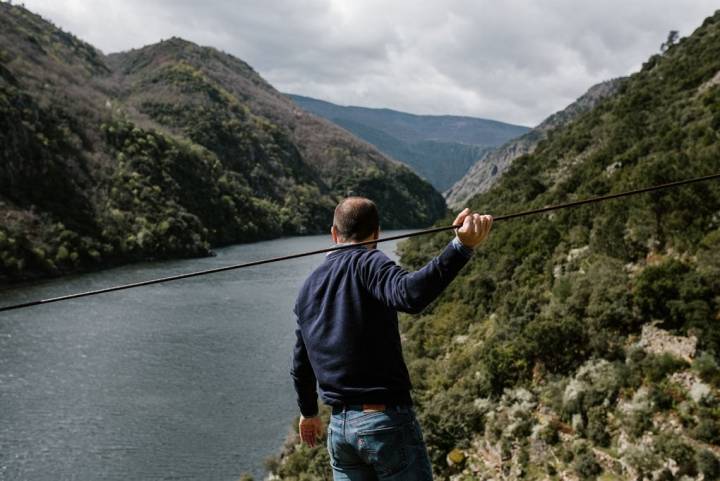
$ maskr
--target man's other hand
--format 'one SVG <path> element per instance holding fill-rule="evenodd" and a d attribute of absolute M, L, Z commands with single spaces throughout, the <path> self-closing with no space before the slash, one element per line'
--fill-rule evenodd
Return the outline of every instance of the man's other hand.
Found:
<path fill-rule="evenodd" d="M 488 237 L 494 218 L 490 215 L 483 215 L 476 213 L 472 213 L 468 207 L 461 211 L 453 223 L 455 225 L 463 224 L 457 231 L 457 236 L 462 244 L 470 248 L 474 248 L 481 243 Z"/>
<path fill-rule="evenodd" d="M 311 447 L 315 446 L 316 443 L 323 433 L 323 424 L 321 418 L 318 416 L 308 417 L 300 416 L 299 427 L 299 431 L 301 442 L 305 442 Z"/>

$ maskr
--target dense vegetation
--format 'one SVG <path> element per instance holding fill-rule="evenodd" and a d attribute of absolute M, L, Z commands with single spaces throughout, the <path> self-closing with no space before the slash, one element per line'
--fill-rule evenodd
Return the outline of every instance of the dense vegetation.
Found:
<path fill-rule="evenodd" d="M 326 232 L 337 200 L 350 193 L 373 196 L 385 213 L 383 228 L 425 227 L 446 212 L 441 195 L 406 167 L 387 158 L 343 130 L 305 113 L 263 80 L 249 65 L 227 54 L 175 38 L 132 51 L 107 56 L 21 7 L 2 2 L 0 6 L 0 255 L 0 283 L 100 267 L 140 259 L 208 255 L 212 246 L 288 235 Z"/>
<path fill-rule="evenodd" d="M 487 151 L 527 132 L 527 128 L 501 122 L 469 117 L 417 115 L 385 109 L 376 109 L 360 107 L 346 107 L 303 96 L 289 95 L 298 105 L 341 126 L 376 147 L 384 153 L 405 163 L 433 184 L 436 189 L 443 191 L 458 181 L 477 160 Z"/>
<path fill-rule="evenodd" d="M 403 317 L 404 344 L 424 431 L 438 478 L 463 479 L 682 479 L 720 479 L 720 184 L 716 181 L 497 224 L 489 240 L 436 303 L 420 315 Z M 720 11 L 691 35 L 651 58 L 621 86 L 618 93 L 569 125 L 552 131 L 532 154 L 518 159 L 493 189 L 470 200 L 472 209 L 499 214 L 720 171 Z M 297 449 L 291 437 L 282 457 L 271 467 L 285 479 L 329 479 L 321 450 Z M 417 269 L 448 242 L 448 233 L 404 243 L 402 261 L 409 267 Z"/>

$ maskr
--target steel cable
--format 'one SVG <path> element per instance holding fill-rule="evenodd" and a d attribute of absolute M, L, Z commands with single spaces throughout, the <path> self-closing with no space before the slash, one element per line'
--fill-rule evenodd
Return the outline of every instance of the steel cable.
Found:
<path fill-rule="evenodd" d="M 315 250 L 232 265 L 132 283 L 49 298 L 36 300 L 0 307 L 0 312 L 18 309 L 117 291 L 205 275 L 277 262 L 340 250 L 359 245 L 366 245 L 440 232 L 459 228 L 462 225 L 449 225 L 421 230 L 409 233 L 351 244 L 341 245 Z M 494 222 L 508 220 L 582 205 L 595 203 L 655 191 L 667 189 L 694 183 L 720 178 L 720 173 L 709 175 L 662 184 L 633 190 L 539 208 L 494 217 Z"/>

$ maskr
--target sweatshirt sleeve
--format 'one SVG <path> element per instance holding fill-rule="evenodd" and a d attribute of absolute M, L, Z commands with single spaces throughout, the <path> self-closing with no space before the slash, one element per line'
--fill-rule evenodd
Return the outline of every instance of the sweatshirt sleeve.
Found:
<path fill-rule="evenodd" d="M 293 362 L 290 374 L 293 379 L 294 385 L 297 395 L 297 401 L 301 414 L 305 417 L 310 417 L 318 414 L 317 392 L 316 387 L 317 381 L 309 359 L 306 347 L 299 326 L 296 326 L 296 341 L 293 358 Z"/>
<path fill-rule="evenodd" d="M 421 311 L 441 294 L 472 256 L 473 250 L 463 245 L 455 237 L 437 257 L 433 258 L 427 265 L 415 272 L 409 272 L 399 266 L 379 250 L 373 249 L 367 256 L 367 260 L 360 268 L 362 282 L 365 288 L 376 298 L 389 307 L 403 312 L 416 313 Z"/>

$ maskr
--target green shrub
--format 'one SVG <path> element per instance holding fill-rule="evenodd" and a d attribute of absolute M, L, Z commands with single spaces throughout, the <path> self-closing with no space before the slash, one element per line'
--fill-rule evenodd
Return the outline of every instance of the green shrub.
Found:
<path fill-rule="evenodd" d="M 558 451 L 558 457 L 565 463 L 571 463 L 575 458 L 575 454 L 571 448 L 570 450 L 567 446 L 561 445 Z"/>
<path fill-rule="evenodd" d="M 706 352 L 702 352 L 694 361 L 692 367 L 693 369 L 703 381 L 710 383 L 717 387 L 720 387 L 720 367 L 714 356 Z"/>
<path fill-rule="evenodd" d="M 609 445 L 610 440 L 610 436 L 607 430 L 607 409 L 603 406 L 594 406 L 588 410 L 588 417 L 586 431 L 587 437 L 597 445 L 605 447 Z"/>
<path fill-rule="evenodd" d="M 692 433 L 694 438 L 716 445 L 720 445 L 720 421 L 712 417 L 706 416 L 702 416 Z"/>
<path fill-rule="evenodd" d="M 663 353 L 658 355 L 654 354 L 648 354 L 641 362 L 641 368 L 644 375 L 650 383 L 658 383 L 673 373 L 679 371 L 688 367 L 688 363 L 684 360 L 667 353 Z"/>
<path fill-rule="evenodd" d="M 625 418 L 625 426 L 630 434 L 635 438 L 639 438 L 641 436 L 647 431 L 651 429 L 653 425 L 652 420 L 652 411 L 648 408 L 644 409 L 636 409 Z"/>
<path fill-rule="evenodd" d="M 530 455 L 527 446 L 524 445 L 520 447 L 517 458 L 517 462 L 520 467 L 526 469 L 529 463 L 530 459 Z"/>
<path fill-rule="evenodd" d="M 720 461 L 714 453 L 706 449 L 703 449 L 698 452 L 696 456 L 696 461 L 698 469 L 704 476 L 704 479 L 708 481 L 712 481 L 720 479 Z"/>
<path fill-rule="evenodd" d="M 649 396 L 654 406 L 660 410 L 669 410 L 674 406 L 675 398 L 683 395 L 677 388 L 666 381 L 663 381 L 658 384 L 650 386 L 649 391 Z"/>
<path fill-rule="evenodd" d="M 685 475 L 694 477 L 697 473 L 697 467 L 695 454 L 695 450 L 689 445 L 685 443 L 679 438 L 673 434 L 661 433 L 656 440 L 656 450 L 663 459 L 672 459 L 677 463 L 678 471 L 674 474 L 679 478 Z"/>
<path fill-rule="evenodd" d="M 434 452 L 433 463 L 440 464 L 444 463 L 444 454 L 456 447 L 468 443 L 474 434 L 482 431 L 484 424 L 484 416 L 475 409 L 473 401 L 468 392 L 463 390 L 460 385 L 448 390 L 436 393 L 433 397 L 423 402 L 420 416 L 420 420 L 423 427 L 425 439 L 428 444 L 437 448 Z"/>
<path fill-rule="evenodd" d="M 500 445 L 501 457 L 502 461 L 509 461 L 512 457 L 512 445 L 511 441 L 507 438 L 502 438 Z"/>
<path fill-rule="evenodd" d="M 713 295 L 704 278 L 688 265 L 673 259 L 671 259 L 655 266 L 650 266 L 643 270 L 636 280 L 634 290 L 634 300 L 645 320 L 662 319 L 662 326 L 669 329 L 686 328 L 690 326 L 706 326 L 712 314 Z"/>
<path fill-rule="evenodd" d="M 560 429 L 560 422 L 557 418 L 552 418 L 541 430 L 539 434 L 540 439 L 550 445 L 554 445 L 558 443 L 560 439 L 559 433 Z"/>
<path fill-rule="evenodd" d="M 656 481 L 673 481 L 676 479 L 671 470 L 667 468 L 663 468 L 654 479 Z"/>
<path fill-rule="evenodd" d="M 597 479 L 597 476 L 602 473 L 602 469 L 595 457 L 591 449 L 587 445 L 583 445 L 577 449 L 573 466 L 576 472 L 581 480 L 592 480 Z"/>

